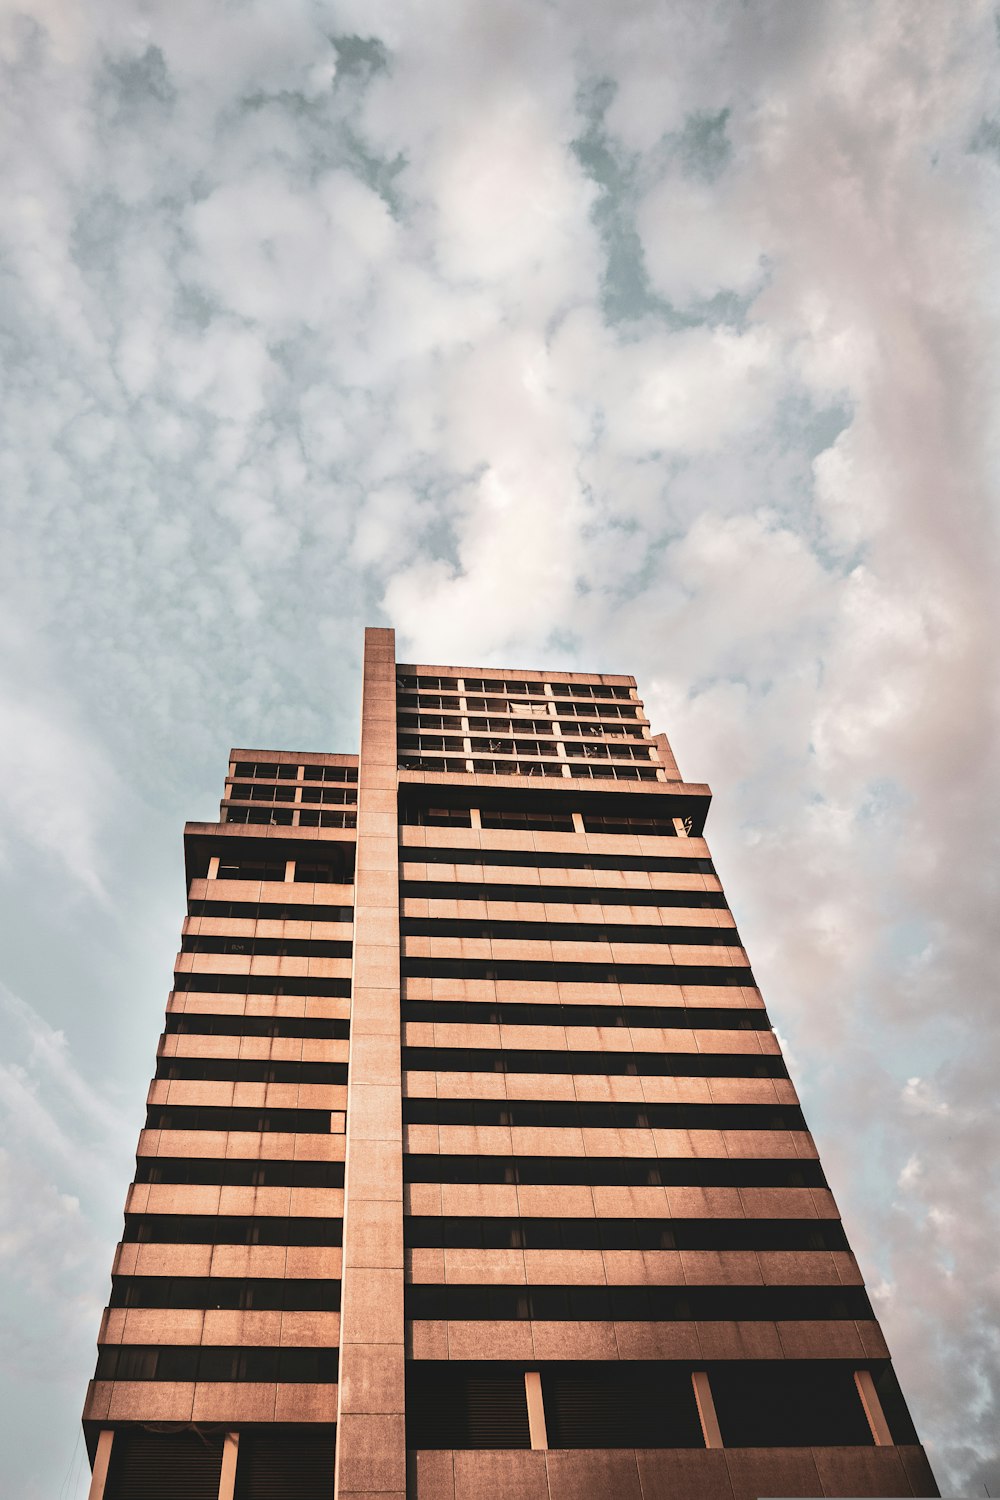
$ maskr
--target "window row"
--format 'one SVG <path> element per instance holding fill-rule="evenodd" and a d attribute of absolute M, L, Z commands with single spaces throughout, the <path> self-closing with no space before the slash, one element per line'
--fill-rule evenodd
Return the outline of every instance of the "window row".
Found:
<path fill-rule="evenodd" d="M 255 994 L 349 998 L 350 994 L 350 980 L 251 974 L 208 974 L 186 972 L 173 975 L 175 992 Z"/>
<path fill-rule="evenodd" d="M 246 1058 L 161 1057 L 157 1061 L 155 1077 L 166 1081 L 186 1080 L 311 1084 L 347 1084 L 347 1063 L 280 1061 Z"/>
<path fill-rule="evenodd" d="M 532 1128 L 720 1130 L 805 1130 L 805 1122 L 799 1106 L 767 1104 L 637 1103 L 454 1098 L 403 1098 L 403 1123 L 408 1124 L 466 1125 Z"/>
<path fill-rule="evenodd" d="M 423 1154 L 406 1153 L 403 1158 L 403 1179 L 411 1183 L 449 1183 L 657 1187 L 824 1188 L 828 1184 L 817 1159 L 777 1158 L 698 1157 L 636 1158 L 584 1156 L 510 1156 Z"/>
<path fill-rule="evenodd" d="M 405 1287 L 405 1311 L 408 1319 L 436 1321 L 604 1321 L 621 1322 L 866 1320 L 874 1317 L 868 1297 L 862 1287 L 810 1286 L 712 1286 L 683 1287 L 627 1286 L 475 1286 L 451 1283 L 444 1285 L 412 1284 Z"/>
<path fill-rule="evenodd" d="M 269 786 L 265 784 L 233 782 L 228 788 L 228 798 L 235 801 L 296 802 L 296 790 L 295 786 L 281 785 Z M 357 798 L 355 786 L 310 787 L 304 786 L 301 790 L 300 802 L 304 804 L 325 804 L 355 806 Z"/>
<path fill-rule="evenodd" d="M 99 1350 L 95 1374 L 96 1380 L 123 1381 L 304 1383 L 336 1383 L 339 1359 L 336 1350 L 305 1348 L 104 1345 Z"/>
<path fill-rule="evenodd" d="M 677 1007 L 605 1006 L 594 1004 L 538 1004 L 515 1002 L 421 1001 L 403 1001 L 402 1018 L 407 1021 L 457 1024 L 590 1026 L 606 1028 L 732 1030 L 770 1030 L 766 1012 L 758 1009 Z"/>
<path fill-rule="evenodd" d="M 842 1251 L 848 1248 L 842 1225 L 838 1220 L 748 1219 L 529 1218 L 408 1216 L 404 1217 L 404 1243 L 411 1248 L 543 1249 L 629 1251 L 662 1250 L 763 1250 Z"/>
<path fill-rule="evenodd" d="M 188 904 L 188 915 L 257 920 L 277 920 L 299 922 L 332 922 L 349 923 L 353 921 L 353 907 L 320 903 L 294 903 L 190 900 Z"/>
<path fill-rule="evenodd" d="M 289 1016 L 285 1017 L 246 1015 L 216 1015 L 170 1012 L 166 1015 L 165 1034 L 192 1035 L 235 1035 L 279 1039 L 292 1038 L 345 1039 L 349 1038 L 349 1020 Z"/>
<path fill-rule="evenodd" d="M 134 1181 L 143 1184 L 203 1185 L 312 1188 L 342 1187 L 344 1183 L 344 1163 L 340 1161 L 285 1159 L 240 1159 L 228 1157 L 195 1157 L 139 1156 Z"/>
<path fill-rule="evenodd" d="M 497 941 L 588 942 L 625 945 L 631 944 L 688 946 L 741 947 L 738 931 L 732 927 L 585 923 L 432 917 L 405 917 L 400 922 L 401 935 L 414 937 L 483 939 Z M 308 946 L 315 952 L 320 944 Z M 196 941 L 232 941 L 213 939 Z M 329 943 L 329 947 L 346 946 Z"/>
<path fill-rule="evenodd" d="M 147 1105 L 145 1129 L 156 1130 L 298 1134 L 330 1134 L 336 1125 L 343 1132 L 343 1115 L 337 1120 L 330 1110 L 303 1108 L 256 1108 L 244 1106 L 189 1106 L 171 1105 Z"/>
<path fill-rule="evenodd" d="M 614 886 L 524 885 L 488 882 L 418 880 L 402 879 L 399 884 L 400 897 L 426 900 L 479 901 L 485 903 L 527 903 L 551 905 L 589 905 L 728 910 L 724 892 L 681 889 L 655 889 Z M 351 921 L 351 909 L 346 909 L 347 916 L 326 919 Z M 313 919 L 316 908 L 306 908 Z M 247 907 L 247 914 L 253 914 L 253 908 Z M 233 910 L 232 915 L 243 914 Z"/>
<path fill-rule="evenodd" d="M 639 872 L 716 874 L 710 858 L 684 855 L 613 854 L 569 851 L 498 850 L 405 846 L 400 849 L 401 863 L 466 865 L 497 867 L 580 869 L 594 871 L 634 871 Z M 665 832 L 673 826 L 671 820 L 657 820 L 660 826 L 653 830 L 628 826 L 626 832 Z M 600 827 L 587 830 L 607 832 L 610 828 Z M 638 820 L 615 819 L 633 824 Z M 592 814 L 584 822 L 596 822 Z"/>
<path fill-rule="evenodd" d="M 216 879 L 279 883 L 285 883 L 287 866 L 285 859 L 261 860 L 222 851 Z M 292 861 L 294 883 L 351 883 L 351 868 L 345 852 L 338 860 L 320 861 L 296 858 Z M 279 915 L 282 909 L 277 907 L 272 911 L 263 906 L 259 908 L 259 915 Z M 284 909 L 294 916 L 294 909 Z M 314 914 L 319 908 L 309 908 Z M 204 914 L 225 914 L 211 912 Z"/>
<path fill-rule="evenodd" d="M 223 1432 L 201 1425 L 193 1430 L 152 1430 L 141 1426 L 116 1428 L 104 1500 L 218 1500 L 222 1467 Z M 244 1428 L 239 1437 L 235 1500 L 329 1500 L 333 1493 L 335 1428 L 318 1424 L 294 1428 L 270 1424 L 260 1429 Z"/>
<path fill-rule="evenodd" d="M 405 1070 L 433 1072 L 476 1072 L 546 1074 L 587 1074 L 610 1076 L 639 1076 L 787 1078 L 787 1072 L 780 1055 L 701 1053 L 623 1053 L 604 1051 L 525 1050 L 481 1048 L 405 1047 L 401 1051 Z"/>
<path fill-rule="evenodd" d="M 502 694 L 520 699 L 546 702 L 548 687 L 555 698 L 630 700 L 633 689 L 629 687 L 602 683 L 592 684 L 554 680 L 534 681 L 466 677 L 462 679 L 464 693 Z M 455 677 L 444 677 L 429 675 L 400 673 L 396 678 L 397 695 L 416 692 L 459 693 L 459 679 Z"/>
<path fill-rule="evenodd" d="M 216 1215 L 206 1216 L 171 1214 L 129 1214 L 125 1215 L 122 1243 L 181 1244 L 286 1245 L 332 1247 L 341 1246 L 343 1223 L 340 1218 L 293 1216 L 289 1217 Z"/>
<path fill-rule="evenodd" d="M 704 1449 L 705 1442 L 694 1394 L 691 1367 L 676 1362 L 589 1362 L 540 1365 L 542 1405 L 548 1446 L 553 1449 Z M 725 1448 L 871 1447 L 874 1442 L 850 1361 L 777 1360 L 706 1363 L 700 1372 L 709 1385 Z M 531 1445 L 523 1368 L 512 1365 L 421 1361 L 407 1365 L 406 1442 L 410 1449 L 528 1449 Z M 887 1362 L 872 1363 L 872 1377 L 895 1444 L 913 1444 L 918 1441 L 892 1368 Z"/>
<path fill-rule="evenodd" d="M 302 939 L 258 937 L 238 937 L 192 934 L 183 934 L 181 941 L 181 952 L 246 956 L 267 956 L 282 957 L 295 956 L 311 958 L 320 957 L 350 958 L 352 950 L 351 941 L 320 938 L 306 938 Z"/>
<path fill-rule="evenodd" d="M 297 780 L 300 767 L 296 765 L 282 764 L 270 762 L 236 762 L 234 768 L 235 777 L 243 779 L 278 780 Z M 358 782 L 358 767 L 338 765 L 307 765 L 302 768 L 302 778 L 307 781 Z"/>
<path fill-rule="evenodd" d="M 115 1276 L 108 1306 L 130 1308 L 267 1310 L 290 1311 L 339 1311 L 341 1303 L 341 1284 L 339 1280 L 315 1279 L 267 1278 Z"/>
<path fill-rule="evenodd" d="M 297 813 L 278 809 L 248 809 L 229 807 L 225 821 L 229 824 L 244 825 L 293 826 L 294 817 L 298 816 L 298 826 L 323 827 L 348 829 L 357 827 L 356 812 L 310 811 L 303 809 Z"/>
<path fill-rule="evenodd" d="M 505 981 L 581 982 L 599 984 L 702 985 L 740 987 L 755 985 L 749 967 L 670 964 L 661 965 L 595 962 L 559 962 L 495 959 L 463 959 L 406 957 L 401 962 L 401 974 L 411 977 Z"/>

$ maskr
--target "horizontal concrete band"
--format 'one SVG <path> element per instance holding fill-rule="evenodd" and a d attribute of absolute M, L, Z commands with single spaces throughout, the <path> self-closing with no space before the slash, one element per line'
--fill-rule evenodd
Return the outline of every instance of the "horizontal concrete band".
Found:
<path fill-rule="evenodd" d="M 429 1360 L 498 1361 L 565 1360 L 661 1360 L 828 1359 L 866 1361 L 888 1358 L 888 1349 L 876 1321 L 817 1320 L 773 1322 L 588 1322 L 407 1320 L 407 1353 L 410 1358 Z"/>
<path fill-rule="evenodd" d="M 666 1495 L 691 1500 L 757 1500 L 758 1496 L 837 1496 L 906 1497 L 931 1495 L 936 1489 L 923 1450 L 917 1447 L 866 1448 L 585 1450 L 512 1451 L 420 1450 L 408 1454 L 409 1500 L 482 1500 L 483 1496 L 517 1495 L 520 1500 L 663 1500 Z"/>

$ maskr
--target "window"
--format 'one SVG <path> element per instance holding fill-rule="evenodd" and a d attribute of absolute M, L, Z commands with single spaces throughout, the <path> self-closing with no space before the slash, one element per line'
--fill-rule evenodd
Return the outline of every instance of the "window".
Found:
<path fill-rule="evenodd" d="M 305 1428 L 285 1429 L 269 1425 L 261 1430 L 243 1430 L 239 1442 L 236 1491 L 236 1500 L 331 1500 L 334 1482 L 335 1427 L 317 1425 Z"/>
<path fill-rule="evenodd" d="M 277 1158 L 256 1158 L 248 1160 L 226 1157 L 173 1157 L 157 1156 L 138 1156 L 135 1177 L 135 1182 L 189 1185 L 219 1184 L 224 1186 L 339 1187 L 344 1186 L 344 1162 L 338 1162 Z"/>
<path fill-rule="evenodd" d="M 559 1366 L 542 1370 L 542 1387 L 549 1446 L 556 1449 L 591 1448 L 704 1448 L 704 1442 L 695 1402 L 690 1370 L 683 1366 L 597 1363 Z"/>
<path fill-rule="evenodd" d="M 666 964 L 661 965 L 595 962 L 557 962 L 504 959 L 464 959 L 404 957 L 401 961 L 401 973 L 404 977 L 459 978 L 483 980 L 540 980 L 550 982 L 578 981 L 602 984 L 675 984 L 753 987 L 755 983 L 750 969 L 746 967 Z M 204 976 L 182 976 L 177 979 L 199 979 Z M 242 984 L 249 976 L 239 976 Z"/>
<path fill-rule="evenodd" d="M 401 1009 L 403 1021 L 457 1024 L 624 1027 L 640 1030 L 666 1028 L 725 1031 L 770 1029 L 767 1014 L 763 1009 L 608 1005 L 597 1004 L 404 1000 Z"/>
<path fill-rule="evenodd" d="M 155 1078 L 171 1080 L 208 1080 L 246 1082 L 313 1084 L 347 1084 L 347 1063 L 286 1061 L 246 1058 L 161 1057 L 157 1059 Z"/>
<path fill-rule="evenodd" d="M 471 827 L 471 811 L 467 808 L 431 806 L 409 804 L 400 808 L 400 817 L 402 824 L 410 826 L 450 826 Z"/>
<path fill-rule="evenodd" d="M 259 1310 L 337 1311 L 341 1302 L 341 1285 L 339 1280 L 278 1278 L 250 1279 L 219 1277 L 169 1277 L 115 1276 L 109 1306 L 124 1307 Z"/>
<path fill-rule="evenodd" d="M 342 1241 L 342 1219 L 336 1218 L 295 1216 L 287 1218 L 267 1216 L 256 1217 L 220 1215 L 202 1216 L 171 1214 L 126 1214 L 122 1242 L 131 1243 L 339 1246 Z"/>
<path fill-rule="evenodd" d="M 482 828 L 489 829 L 517 828 L 527 830 L 573 832 L 574 828 L 572 812 L 553 812 L 540 809 L 527 811 L 500 809 L 495 810 L 483 809 L 480 815 Z"/>
<path fill-rule="evenodd" d="M 781 1056 L 750 1053 L 627 1053 L 550 1050 L 503 1050 L 487 1048 L 413 1047 L 403 1046 L 403 1068 L 412 1070 L 438 1072 L 548 1073 L 630 1076 L 786 1078 L 787 1073 Z"/>
<path fill-rule="evenodd" d="M 802 1361 L 777 1360 L 714 1366 L 709 1377 L 724 1445 L 730 1447 L 872 1446 L 873 1440 L 849 1364 L 824 1360 Z"/>
<path fill-rule="evenodd" d="M 543 1185 L 608 1185 L 650 1187 L 825 1187 L 827 1182 L 816 1159 L 776 1158 L 663 1157 L 487 1156 L 408 1153 L 403 1156 L 404 1182 L 459 1183 L 507 1183 Z"/>
<path fill-rule="evenodd" d="M 147 1129 L 188 1131 L 196 1130 L 214 1131 L 227 1130 L 270 1133 L 331 1134 L 331 1110 L 278 1108 L 255 1109 L 251 1107 L 189 1106 L 171 1105 L 148 1105 L 145 1124 Z"/>
<path fill-rule="evenodd" d="M 523 1371 L 486 1366 L 406 1361 L 406 1445 L 408 1449 L 529 1449 L 530 1439 Z"/>
<path fill-rule="evenodd" d="M 349 1036 L 349 1020 L 296 1016 L 220 1015 L 178 1012 L 167 1012 L 164 1030 L 166 1034 L 247 1036 L 279 1038 L 284 1037 L 336 1038 L 345 1039 Z"/>
<path fill-rule="evenodd" d="M 245 1347 L 234 1348 L 202 1346 L 151 1346 L 105 1345 L 100 1348 L 95 1375 L 98 1380 L 213 1382 L 332 1383 L 337 1380 L 337 1351 L 324 1349 Z"/>
<path fill-rule="evenodd" d="M 404 1242 L 408 1247 L 601 1250 L 790 1250 L 823 1251 L 847 1249 L 847 1241 L 839 1220 L 750 1219 L 562 1218 L 532 1218 L 407 1216 L 404 1220 Z"/>
<path fill-rule="evenodd" d="M 592 852 L 557 852 L 489 850 L 423 847 L 411 851 L 404 847 L 400 852 L 403 863 L 412 860 L 422 864 L 436 863 L 501 867 L 512 866 L 539 868 L 692 873 L 715 875 L 711 859 L 685 856 L 636 854 L 600 854 Z"/>

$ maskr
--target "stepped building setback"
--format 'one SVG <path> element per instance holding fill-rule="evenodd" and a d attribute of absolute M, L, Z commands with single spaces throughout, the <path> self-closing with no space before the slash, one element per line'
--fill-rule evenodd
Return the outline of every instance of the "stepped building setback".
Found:
<path fill-rule="evenodd" d="M 359 755 L 234 749 L 219 821 L 186 825 L 187 912 L 83 1420 L 93 1467 L 91 1500 L 411 1500 L 751 1500 L 760 1496 L 925 1496 L 938 1494 L 704 838 L 710 788 L 682 780 L 665 735 L 652 732 L 631 676 L 397 664 L 392 630 L 366 631 Z"/>

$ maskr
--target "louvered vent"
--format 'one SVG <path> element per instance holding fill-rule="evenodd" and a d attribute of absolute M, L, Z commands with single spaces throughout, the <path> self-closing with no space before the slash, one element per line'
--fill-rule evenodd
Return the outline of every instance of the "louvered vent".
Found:
<path fill-rule="evenodd" d="M 689 1373 L 656 1367 L 600 1366 L 585 1368 L 565 1366 L 542 1374 L 542 1380 L 548 1442 L 552 1448 L 621 1448 L 704 1447 Z"/>
<path fill-rule="evenodd" d="M 221 1438 L 213 1437 L 203 1439 L 191 1430 L 170 1434 L 124 1429 L 115 1433 L 105 1500 L 217 1500 L 222 1460 Z"/>
<path fill-rule="evenodd" d="M 526 1398 L 523 1373 L 478 1374 L 422 1362 L 410 1367 L 408 1374 L 406 1406 L 407 1416 L 407 1447 L 415 1449 L 525 1449 L 530 1447 Z"/>
<path fill-rule="evenodd" d="M 331 1500 L 333 1492 L 335 1445 L 335 1427 L 287 1429 L 279 1431 L 245 1432 L 241 1434 L 237 1472 L 236 1500 Z"/>

